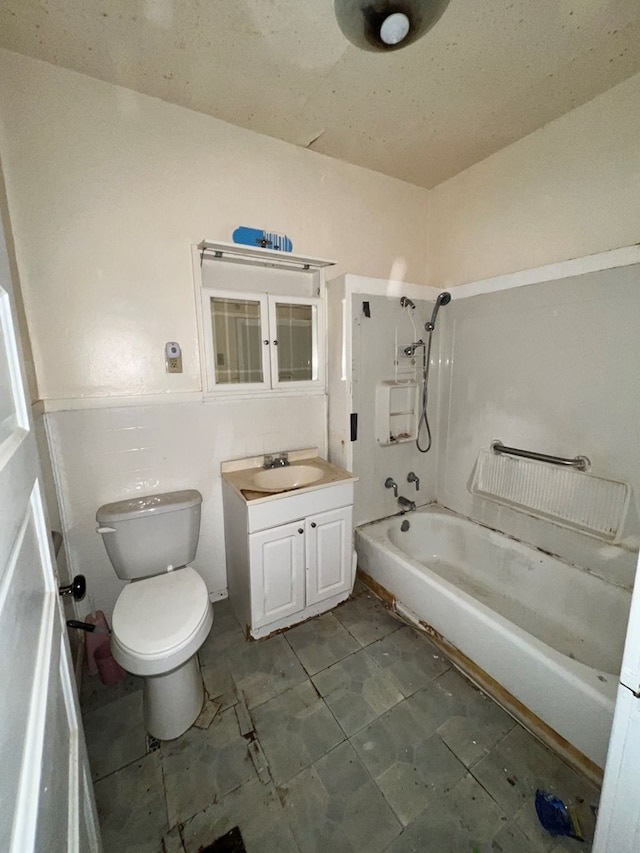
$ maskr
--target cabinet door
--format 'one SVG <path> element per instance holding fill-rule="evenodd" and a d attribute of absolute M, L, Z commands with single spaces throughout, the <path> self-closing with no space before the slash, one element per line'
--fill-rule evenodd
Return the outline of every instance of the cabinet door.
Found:
<path fill-rule="evenodd" d="M 308 517 L 305 522 L 306 536 L 307 576 L 307 606 L 311 605 L 350 589 L 352 585 L 351 567 L 352 559 L 352 507 L 349 506 Z"/>
<path fill-rule="evenodd" d="M 316 298 L 286 297 L 277 297 L 269 295 L 269 323 L 272 347 L 271 356 L 271 380 L 273 388 L 303 388 L 308 389 L 324 387 L 324 338 L 321 300 Z"/>
<path fill-rule="evenodd" d="M 252 627 L 257 628 L 286 617 L 303 609 L 305 605 L 304 577 L 305 573 L 304 552 L 304 522 L 295 522 L 249 536 L 250 544 L 251 598 Z"/>
<path fill-rule="evenodd" d="M 264 390 L 270 387 L 268 309 L 267 297 L 263 294 L 246 294 L 222 291 L 204 290 L 203 295 L 203 310 L 206 345 L 206 357 L 209 391 L 233 391 Z"/>

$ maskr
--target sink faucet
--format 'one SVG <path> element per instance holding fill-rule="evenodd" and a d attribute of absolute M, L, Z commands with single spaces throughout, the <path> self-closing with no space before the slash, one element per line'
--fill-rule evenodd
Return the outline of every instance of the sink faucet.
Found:
<path fill-rule="evenodd" d="M 386 489 L 393 489 L 394 497 L 398 497 L 398 487 L 395 481 L 389 476 L 385 481 L 384 485 Z"/>
<path fill-rule="evenodd" d="M 288 452 L 280 452 L 280 453 L 264 455 L 263 466 L 265 469 L 269 469 L 287 466 L 290 464 L 288 458 Z"/>
<path fill-rule="evenodd" d="M 410 483 L 415 483 L 416 489 L 417 490 L 419 490 L 420 486 L 420 480 L 418 476 L 412 471 L 408 473 L 407 480 Z"/>
<path fill-rule="evenodd" d="M 398 496 L 398 502 L 404 511 L 416 511 L 416 506 L 415 502 L 409 499 L 402 496 Z"/>

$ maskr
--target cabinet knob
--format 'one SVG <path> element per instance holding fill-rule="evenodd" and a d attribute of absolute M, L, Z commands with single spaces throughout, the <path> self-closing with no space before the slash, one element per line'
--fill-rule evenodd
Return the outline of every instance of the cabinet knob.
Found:
<path fill-rule="evenodd" d="M 264 345 L 267 346 L 269 345 L 269 340 L 267 339 L 266 338 L 263 342 Z"/>
<path fill-rule="evenodd" d="M 317 524 L 315 522 L 311 522 L 311 525 L 309 525 L 313 528 L 316 528 Z"/>
<path fill-rule="evenodd" d="M 276 339 L 273 340 L 273 345 L 276 346 L 278 345 L 278 340 Z"/>
<path fill-rule="evenodd" d="M 298 533 L 300 534 L 304 533 L 304 528 L 298 528 Z"/>

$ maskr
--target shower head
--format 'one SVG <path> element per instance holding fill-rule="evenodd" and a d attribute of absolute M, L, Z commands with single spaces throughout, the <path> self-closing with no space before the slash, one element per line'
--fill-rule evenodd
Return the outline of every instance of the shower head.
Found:
<path fill-rule="evenodd" d="M 425 331 L 432 332 L 435 328 L 436 319 L 439 309 L 442 305 L 447 305 L 451 300 L 451 294 L 445 291 L 439 294 L 436 300 L 430 321 L 425 324 Z"/>
<path fill-rule="evenodd" d="M 415 309 L 415 305 L 413 301 L 407 297 L 406 296 L 402 296 L 400 300 L 400 303 L 403 308 L 407 308 Z"/>

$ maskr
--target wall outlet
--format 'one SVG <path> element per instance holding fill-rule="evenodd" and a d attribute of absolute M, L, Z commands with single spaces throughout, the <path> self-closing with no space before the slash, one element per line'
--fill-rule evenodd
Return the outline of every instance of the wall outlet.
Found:
<path fill-rule="evenodd" d="M 180 345 L 176 342 L 168 342 L 165 346 L 165 353 L 166 373 L 182 373 L 182 355 Z"/>

